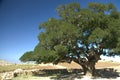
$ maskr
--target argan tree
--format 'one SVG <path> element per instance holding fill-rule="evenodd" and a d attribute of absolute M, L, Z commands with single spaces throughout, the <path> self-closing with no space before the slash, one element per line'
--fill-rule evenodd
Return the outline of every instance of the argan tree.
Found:
<path fill-rule="evenodd" d="M 34 60 L 38 63 L 42 62 L 46 63 L 51 62 L 54 64 L 56 64 L 60 62 L 66 62 L 71 63 L 69 62 L 73 61 L 79 64 L 83 69 L 85 75 L 88 70 L 94 77 L 95 71 L 95 63 L 100 59 L 100 55 L 108 55 L 112 56 L 112 55 L 120 53 L 120 24 L 119 13 L 113 4 L 105 4 L 91 3 L 90 2 L 86 8 L 81 8 L 79 4 L 77 3 L 72 3 L 65 5 L 61 5 L 57 7 L 57 11 L 60 17 L 59 19 L 51 18 L 47 21 L 41 24 L 40 23 L 39 29 L 41 29 L 44 31 L 40 33 L 38 37 L 39 41 L 38 45 L 35 47 L 34 52 Z"/>
<path fill-rule="evenodd" d="M 34 56 L 33 51 L 28 51 L 30 52 L 26 52 L 20 57 L 20 61 L 25 62 L 30 61 L 34 61 L 34 57 L 32 56 Z"/>

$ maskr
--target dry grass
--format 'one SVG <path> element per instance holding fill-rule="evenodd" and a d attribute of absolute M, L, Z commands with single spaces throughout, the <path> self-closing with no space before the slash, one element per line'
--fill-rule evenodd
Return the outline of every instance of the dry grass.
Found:
<path fill-rule="evenodd" d="M 33 65 L 21 64 L 23 65 L 17 64 L 18 65 L 12 64 L 14 65 L 8 65 L 0 66 L 0 73 L 4 72 L 13 71 L 16 69 L 20 68 L 21 69 L 34 69 L 32 68 L 37 67 L 37 65 Z"/>
<path fill-rule="evenodd" d="M 85 77 L 79 75 L 82 73 L 78 72 L 77 73 L 75 72 L 69 74 L 67 73 L 61 73 L 58 71 L 59 74 L 56 73 L 56 70 L 59 69 L 55 67 L 57 66 L 47 65 L 48 66 L 39 65 L 31 65 L 23 64 L 21 65 L 10 65 L 0 66 L 0 72 L 11 71 L 12 71 L 19 68 L 24 69 L 39 69 L 43 70 L 43 69 L 47 70 L 46 69 L 51 71 L 50 74 L 48 71 L 46 74 L 32 75 L 27 75 L 27 76 L 25 75 L 17 77 L 16 77 L 13 79 L 11 80 L 62 80 L 60 79 L 65 80 L 71 80 L 72 77 L 73 79 L 74 80 L 83 80 L 81 79 Z M 112 80 L 120 80 L 120 63 L 116 62 L 106 61 L 99 61 L 96 65 L 97 71 L 105 75 L 103 75 L 98 79 L 103 79 L 107 80 L 111 79 Z M 66 63 L 61 63 L 59 64 L 58 65 L 58 66 L 62 66 L 67 67 L 71 69 L 81 69 L 80 66 L 75 63 L 70 64 Z M 51 68 L 54 72 L 55 70 L 55 74 L 53 71 L 52 73 Z"/>

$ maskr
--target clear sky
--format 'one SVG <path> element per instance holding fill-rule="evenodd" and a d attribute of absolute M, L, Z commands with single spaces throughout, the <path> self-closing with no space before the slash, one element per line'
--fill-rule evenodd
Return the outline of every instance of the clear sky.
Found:
<path fill-rule="evenodd" d="M 83 7 L 85 7 L 89 2 L 106 3 L 113 3 L 117 8 L 120 12 L 120 0 L 0 0 L 0 59 L 2 59 L 13 62 L 18 62 L 21 55 L 23 55 L 24 52 L 34 50 L 34 47 L 37 45 L 38 41 L 37 37 L 40 32 L 40 31 L 38 28 L 39 24 L 45 21 L 47 21 L 47 19 L 53 17 L 57 18 L 58 16 L 56 10 L 56 8 L 58 5 L 65 4 L 72 2 L 77 2 Z"/>

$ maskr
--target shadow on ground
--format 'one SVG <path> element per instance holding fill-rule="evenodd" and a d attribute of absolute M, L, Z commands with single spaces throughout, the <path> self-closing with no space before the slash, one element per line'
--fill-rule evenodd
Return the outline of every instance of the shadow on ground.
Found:
<path fill-rule="evenodd" d="M 112 68 L 105 68 L 101 69 L 97 69 L 96 72 L 98 72 L 99 75 L 100 73 L 100 77 L 103 78 L 115 78 L 120 77 L 120 71 L 119 73 L 116 69 Z"/>
<path fill-rule="evenodd" d="M 70 71 L 69 71 L 66 69 L 54 69 L 50 70 L 42 70 L 42 73 L 38 74 L 34 74 L 34 76 L 46 77 L 51 76 L 51 79 L 56 80 L 74 80 L 75 78 L 79 79 L 83 78 L 84 75 L 81 73 L 83 73 L 81 69 L 73 69 Z M 93 77 L 94 79 L 97 78 L 105 78 L 110 79 L 110 78 L 114 79 L 115 78 L 120 77 L 120 72 L 116 72 L 118 71 L 112 68 L 104 68 L 102 69 L 97 69 L 96 71 L 97 73 L 95 77 Z"/>

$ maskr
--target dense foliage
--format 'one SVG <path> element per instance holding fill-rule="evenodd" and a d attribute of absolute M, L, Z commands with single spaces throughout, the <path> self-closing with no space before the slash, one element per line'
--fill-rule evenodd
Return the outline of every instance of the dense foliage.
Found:
<path fill-rule="evenodd" d="M 81 8 L 79 4 L 77 3 L 72 3 L 65 5 L 61 5 L 57 7 L 57 11 L 60 17 L 59 19 L 51 18 L 47 21 L 41 24 L 40 25 L 39 29 L 44 29 L 44 31 L 40 33 L 38 37 L 39 41 L 38 45 L 35 47 L 34 52 L 32 55 L 34 54 L 34 60 L 39 63 L 42 62 L 48 63 L 46 62 L 52 62 L 56 64 L 59 62 L 65 61 L 68 62 L 74 61 L 81 65 L 82 65 L 83 68 L 86 67 L 85 65 L 85 61 L 87 66 L 88 62 L 89 64 L 93 64 L 89 62 L 94 62 L 93 67 L 95 64 L 99 59 L 101 54 L 108 55 L 113 55 L 115 52 L 115 54 L 120 53 L 120 22 L 119 13 L 113 4 L 105 4 L 91 3 L 90 2 L 86 8 Z M 83 63 L 84 61 L 84 65 Z"/>
<path fill-rule="evenodd" d="M 30 61 L 34 61 L 34 57 L 32 56 L 34 56 L 33 51 L 28 51 L 30 52 L 25 52 L 20 58 L 21 61 L 24 62 Z"/>

